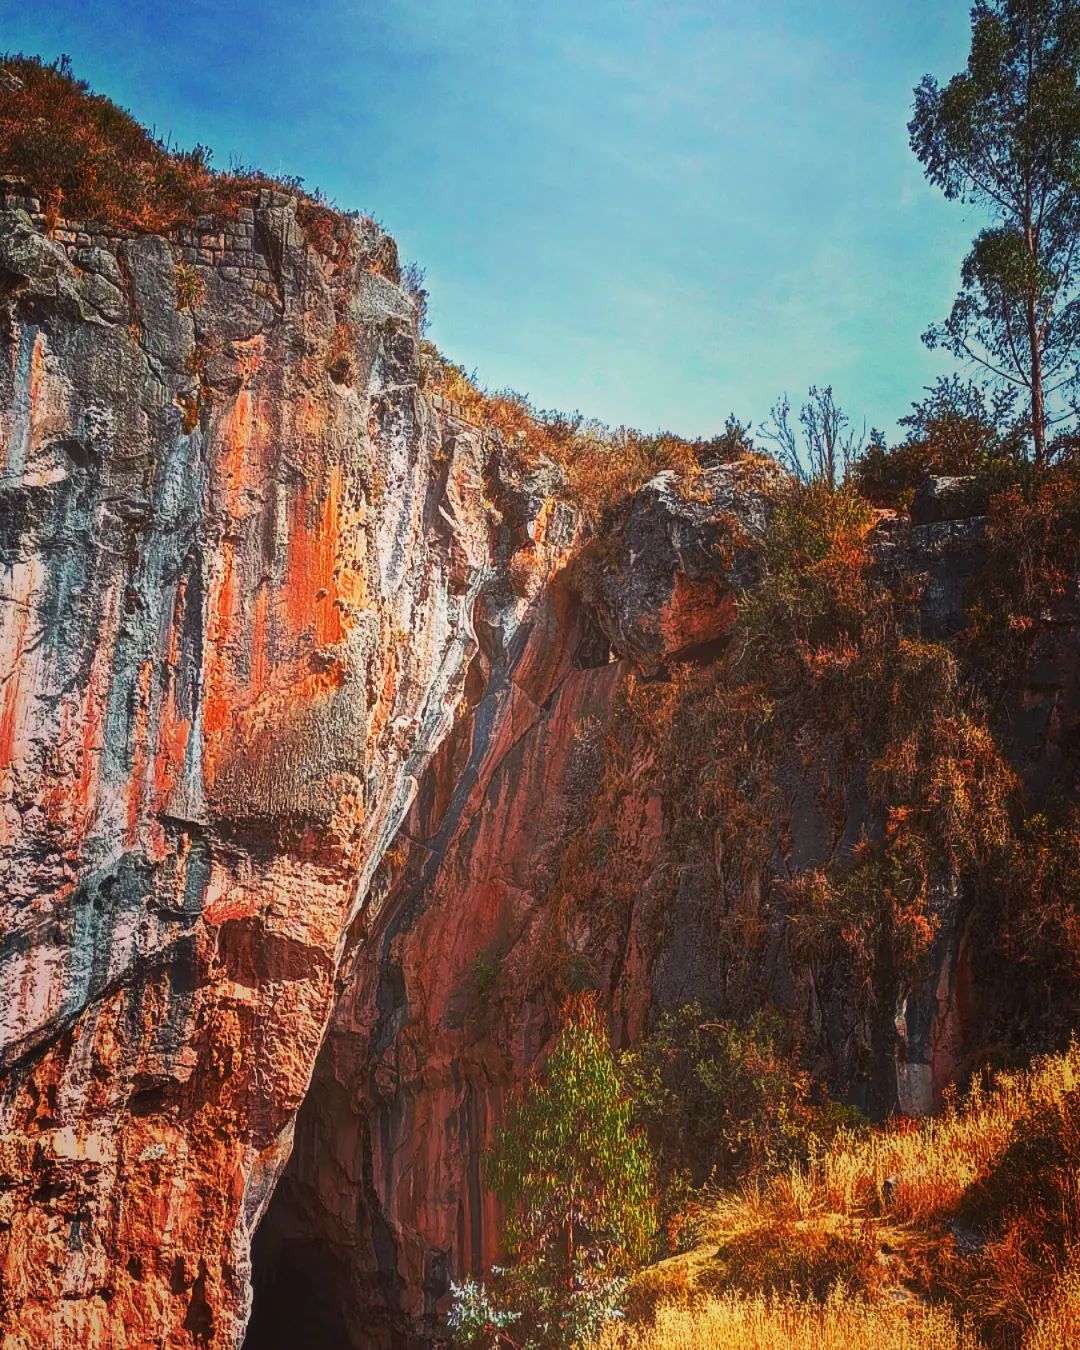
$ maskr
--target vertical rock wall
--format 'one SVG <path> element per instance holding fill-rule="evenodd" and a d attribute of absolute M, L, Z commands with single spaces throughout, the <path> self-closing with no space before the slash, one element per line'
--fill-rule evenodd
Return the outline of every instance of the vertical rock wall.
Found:
<path fill-rule="evenodd" d="M 614 997 L 617 1039 L 640 1034 L 654 1004 L 716 992 L 723 979 L 706 909 L 679 915 L 658 934 L 655 923 L 660 892 L 650 876 L 664 819 L 646 753 L 629 755 L 626 792 L 602 822 L 611 844 L 643 879 L 639 892 L 597 907 L 575 890 L 574 849 L 589 848 L 598 813 L 606 748 L 635 668 L 656 672 L 722 641 L 733 621 L 732 571 L 744 576 L 751 550 L 727 550 L 735 528 L 750 545 L 767 521 L 763 467 L 720 466 L 684 497 L 670 473 L 650 482 L 631 506 L 621 536 L 625 552 L 583 594 L 579 566 L 555 567 L 517 626 L 477 622 L 483 639 L 457 724 L 432 761 L 367 913 L 297 1129 L 296 1148 L 256 1243 L 257 1288 L 252 1350 L 283 1350 L 301 1334 L 306 1308 L 334 1307 L 336 1321 L 307 1331 L 311 1348 L 424 1346 L 439 1330 L 450 1279 L 484 1271 L 499 1255 L 497 1213 L 482 1178 L 482 1155 L 498 1123 L 506 1090 L 527 1074 L 553 1033 L 562 997 L 582 976 Z M 664 948 L 681 941 L 699 950 L 673 975 Z M 480 595 L 480 619 L 493 610 L 498 591 Z"/>
<path fill-rule="evenodd" d="M 872 1026 L 848 970 L 798 959 L 789 942 L 784 883 L 802 869 L 820 867 L 875 825 L 857 774 L 839 804 L 822 793 L 823 765 L 795 744 L 775 773 L 784 798 L 765 865 L 723 855 L 722 842 L 664 798 L 654 739 L 624 714 L 627 695 L 641 678 L 668 681 L 682 665 L 707 679 L 734 617 L 732 586 L 754 583 L 754 547 L 770 510 L 761 471 L 710 469 L 688 494 L 667 474 L 645 486 L 599 549 L 599 568 L 556 571 L 507 642 L 492 640 L 478 656 L 454 730 L 439 748 L 375 889 L 299 1121 L 295 1148 L 256 1242 L 257 1291 L 252 1350 L 286 1350 L 306 1328 L 311 1349 L 428 1346 L 439 1330 L 450 1279 L 482 1274 L 498 1257 L 498 1216 L 483 1183 L 482 1160 L 510 1089 L 536 1064 L 557 1025 L 560 1001 L 579 981 L 604 991 L 617 1045 L 635 1041 L 660 1009 L 698 1000 L 720 1009 L 787 1008 L 832 1085 L 869 1109 L 927 1113 L 973 1048 L 994 991 L 981 987 L 962 895 L 941 894 L 938 933 L 921 979 L 912 987 L 881 987 Z M 979 567 L 984 520 L 915 525 L 886 518 L 874 538 L 883 573 L 923 580 L 923 631 L 936 638 L 964 623 L 964 584 Z M 1075 613 L 1064 611 L 1047 621 L 1043 656 L 1024 690 L 1010 750 L 1035 796 L 1050 777 L 1065 787 L 1062 729 L 1078 720 Z M 715 746 L 680 746 L 691 771 L 709 772 Z M 304 1322 L 312 1307 L 335 1310 L 327 1327 Z"/>
<path fill-rule="evenodd" d="M 483 443 L 466 426 L 446 431 L 421 393 L 413 307 L 397 286 L 393 245 L 370 222 L 354 221 L 333 264 L 307 245 L 290 198 L 267 193 L 211 247 L 154 237 L 119 238 L 73 227 L 47 239 L 37 218 L 12 201 L 0 219 L 0 1318 L 4 1347 L 236 1346 L 247 1318 L 249 1242 L 290 1147 L 293 1125 L 331 1009 L 346 930 L 365 898 L 369 876 L 407 808 L 426 759 L 450 724 L 476 646 L 471 606 L 492 564 Z"/>

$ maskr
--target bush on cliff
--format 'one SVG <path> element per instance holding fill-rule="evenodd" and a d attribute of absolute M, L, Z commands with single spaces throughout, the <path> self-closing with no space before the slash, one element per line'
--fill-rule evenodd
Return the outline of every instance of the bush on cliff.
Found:
<path fill-rule="evenodd" d="M 481 386 L 476 375 L 443 357 L 430 342 L 424 346 L 427 386 L 460 407 L 462 417 L 497 434 L 529 464 L 545 456 L 561 466 L 566 473 L 570 497 L 596 527 L 600 525 L 608 509 L 626 499 L 661 471 L 674 470 L 693 483 L 705 465 L 728 462 L 753 452 L 747 428 L 730 415 L 720 435 L 692 440 L 667 432 L 647 433 L 627 427 L 612 428 L 576 413 L 570 415 L 535 408 L 528 398 L 512 390 L 488 391 Z"/>
<path fill-rule="evenodd" d="M 979 968 L 986 970 L 986 987 L 996 991 L 993 1023 L 997 1038 L 1026 1053 L 1046 1052 L 1063 1044 L 1080 1024 L 1080 870 L 1080 806 L 1055 800 L 1045 810 L 1034 814 L 1022 823 L 996 868 L 982 882 L 976 935 Z"/>
<path fill-rule="evenodd" d="M 1023 430 L 1012 415 L 1012 395 L 989 397 L 979 386 L 955 376 L 939 378 L 899 421 L 906 430 L 905 440 L 890 448 L 880 439 L 871 442 L 852 464 L 851 483 L 874 506 L 909 511 L 916 491 L 928 475 L 958 476 L 979 475 L 990 483 L 1014 476 L 1023 460 Z"/>
<path fill-rule="evenodd" d="M 711 1013 L 695 1002 L 663 1014 L 650 1034 L 620 1057 L 619 1072 L 637 1118 L 647 1133 L 656 1157 L 668 1240 L 675 1246 L 700 1205 L 701 1187 L 731 1184 L 739 1175 L 765 1176 L 796 1161 L 803 1161 L 845 1122 L 854 1127 L 861 1115 L 838 1104 L 814 1104 L 815 1087 L 808 1072 L 800 1066 L 792 1028 L 775 1015 L 758 1012 L 743 1025 Z"/>
<path fill-rule="evenodd" d="M 299 178 L 272 178 L 254 170 L 214 171 L 211 151 L 201 144 L 185 152 L 154 136 L 123 109 L 76 78 L 67 55 L 50 64 L 35 56 L 0 55 L 0 172 L 21 181 L 41 199 L 50 229 L 61 217 L 124 229 L 161 232 L 195 224 L 200 214 L 234 215 L 239 207 L 251 203 L 259 188 L 280 189 L 299 196 L 298 220 L 310 243 L 326 256 L 337 256 L 345 230 L 344 218 L 314 194 L 303 194 Z"/>
<path fill-rule="evenodd" d="M 969 625 L 961 640 L 962 654 L 974 669 L 986 690 L 998 699 L 1008 695 L 1017 676 L 1046 640 L 1048 620 L 1052 623 L 1054 611 L 1077 593 L 1077 558 L 1080 554 L 1080 457 L 1069 453 L 1053 466 L 1037 471 L 1027 466 L 990 498 L 987 510 L 986 561 L 968 591 Z"/>

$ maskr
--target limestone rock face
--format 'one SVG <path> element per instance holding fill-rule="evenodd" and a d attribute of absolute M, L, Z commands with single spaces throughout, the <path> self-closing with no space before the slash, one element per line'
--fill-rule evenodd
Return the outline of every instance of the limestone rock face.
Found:
<path fill-rule="evenodd" d="M 484 491 L 489 451 L 476 429 L 443 423 L 420 391 L 414 309 L 396 283 L 393 244 L 367 221 L 353 221 L 332 262 L 308 245 L 289 198 L 269 193 L 205 251 L 190 240 L 102 235 L 74 228 L 46 238 L 39 220 L 16 208 L 0 216 L 0 1289 L 4 1347 L 237 1346 L 248 1316 L 250 1242 L 283 1163 L 333 1003 L 348 928 L 362 910 L 371 873 L 409 807 L 427 760 L 450 726 L 476 652 L 473 604 L 493 570 L 499 513 Z"/>
<path fill-rule="evenodd" d="M 635 689 L 672 687 L 675 700 L 703 696 L 741 586 L 754 584 L 754 545 L 769 517 L 767 478 L 747 464 L 706 471 L 700 482 L 679 484 L 664 474 L 623 507 L 614 533 L 585 545 L 566 570 L 555 570 L 512 631 L 490 621 L 454 728 L 432 759 L 400 836 L 378 875 L 343 971 L 344 985 L 297 1124 L 296 1146 L 257 1236 L 253 1349 L 427 1346 L 438 1336 L 450 1279 L 482 1274 L 498 1257 L 498 1215 L 483 1183 L 483 1160 L 510 1091 L 537 1062 L 556 1027 L 561 999 L 581 982 L 602 990 L 616 1045 L 632 1044 L 658 1012 L 696 999 L 716 1007 L 784 1007 L 801 1025 L 838 1089 L 871 1110 L 930 1111 L 970 1050 L 979 1012 L 971 937 L 959 894 L 938 897 L 941 929 L 917 983 L 883 991 L 872 1023 L 846 971 L 797 959 L 788 940 L 785 882 L 801 870 L 820 867 L 875 825 L 860 781 L 827 796 L 824 766 L 793 744 L 788 762 L 775 766 L 783 798 L 764 863 L 726 853 L 663 796 L 654 740 L 625 711 Z M 875 546 L 883 571 L 925 585 L 922 622 L 929 634 L 953 631 L 962 617 L 962 583 L 979 565 L 984 521 L 916 525 L 889 519 L 880 525 Z M 1033 781 L 1062 751 L 1049 729 L 1075 720 L 1075 629 L 1064 612 L 1047 631 L 1055 643 L 1039 699 L 1045 721 L 1012 750 Z M 693 772 L 709 772 L 712 746 L 680 747 Z M 680 670 L 698 670 L 705 682 L 680 684 Z"/>
<path fill-rule="evenodd" d="M 612 530 L 586 554 L 590 583 L 584 588 L 615 651 L 632 659 L 644 673 L 656 673 L 669 658 L 679 659 L 707 647 L 727 634 L 735 615 L 734 590 L 753 579 L 753 547 L 766 528 L 770 514 L 768 488 L 780 475 L 774 464 L 745 460 L 705 468 L 688 489 L 671 469 L 656 476 L 622 507 L 617 529 Z"/>
<path fill-rule="evenodd" d="M 499 636 L 481 653 L 457 725 L 435 755 L 355 936 L 355 954 L 297 1127 L 296 1148 L 256 1242 L 256 1299 L 251 1341 L 261 1350 L 304 1342 L 313 1347 L 423 1346 L 439 1329 L 450 1278 L 481 1272 L 499 1257 L 496 1211 L 483 1183 L 482 1157 L 501 1115 L 505 1093 L 529 1071 L 555 1029 L 561 999 L 583 974 L 613 996 L 618 1014 L 617 1039 L 642 1033 L 649 1008 L 663 1002 L 668 939 L 656 929 L 657 907 L 647 879 L 664 823 L 646 762 L 629 753 L 627 790 L 614 815 L 597 830 L 636 861 L 642 888 L 596 909 L 574 891 L 585 871 L 574 851 L 591 831 L 607 741 L 632 677 L 724 636 L 734 616 L 733 587 L 749 564 L 747 548 L 768 517 L 760 469 L 743 465 L 710 469 L 688 490 L 663 474 L 627 505 L 619 532 L 600 553 L 553 572 L 512 633 L 491 622 L 484 629 Z M 688 916 L 679 940 L 700 941 L 697 961 L 682 964 L 681 987 L 687 997 L 715 991 L 725 972 L 708 934 L 708 915 Z M 309 1309 L 333 1310 L 313 1328 Z M 490 610 L 491 597 L 482 593 L 479 614 Z"/>

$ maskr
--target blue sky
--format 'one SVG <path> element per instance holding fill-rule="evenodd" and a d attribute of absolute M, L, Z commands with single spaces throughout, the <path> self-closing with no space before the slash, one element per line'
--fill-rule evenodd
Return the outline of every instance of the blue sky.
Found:
<path fill-rule="evenodd" d="M 924 71 L 950 76 L 967 56 L 966 0 L 711 0 L 429 0 L 305 0 L 174 0 L 0 0 L 0 41 L 11 50 L 72 56 L 77 74 L 183 145 L 209 144 L 220 168 L 236 159 L 319 186 L 341 206 L 374 213 L 427 273 L 434 340 L 491 387 L 518 387 L 543 407 L 577 408 L 608 421 L 707 436 L 732 412 L 757 424 L 785 389 L 796 402 L 811 382 L 832 383 L 845 408 L 888 430 L 949 359 L 923 350 L 919 334 L 948 311 L 964 251 L 979 223 L 928 187 L 906 141 L 912 88 Z"/>

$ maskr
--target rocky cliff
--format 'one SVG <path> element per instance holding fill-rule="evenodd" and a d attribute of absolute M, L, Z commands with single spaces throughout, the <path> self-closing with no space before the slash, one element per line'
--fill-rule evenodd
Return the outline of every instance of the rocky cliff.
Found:
<path fill-rule="evenodd" d="M 10 191 L 0 223 L 0 855 L 0 1323 L 8 1346 L 238 1345 L 249 1312 L 249 1244 L 291 1146 L 293 1127 L 340 984 L 347 935 L 364 911 L 370 876 L 408 809 L 427 760 L 450 726 L 477 649 L 476 596 L 495 570 L 499 514 L 482 436 L 443 419 L 421 392 L 414 308 L 398 286 L 393 243 L 367 220 L 351 221 L 331 260 L 306 241 L 293 198 L 267 191 L 235 221 L 207 221 L 186 237 L 121 236 L 64 224 L 48 238 L 36 203 Z M 533 524 L 539 552 L 574 522 L 540 501 Z"/>
<path fill-rule="evenodd" d="M 684 778 L 706 779 L 725 750 L 700 710 L 729 676 L 720 656 L 734 624 L 737 591 L 754 585 L 756 547 L 768 525 L 776 473 L 759 461 L 709 467 L 692 486 L 664 473 L 625 506 L 599 546 L 587 544 L 536 598 L 509 642 L 495 629 L 482 638 L 454 729 L 432 759 L 396 845 L 374 881 L 376 897 L 353 937 L 345 982 L 298 1121 L 295 1148 L 256 1242 L 255 1347 L 423 1346 L 437 1336 L 450 1278 L 485 1271 L 498 1259 L 497 1216 L 484 1184 L 482 1162 L 509 1089 L 533 1067 L 556 1029 L 561 1001 L 577 987 L 599 988 L 611 1007 L 614 1043 L 632 1045 L 661 1011 L 694 1001 L 730 1012 L 780 1007 L 805 1030 L 805 1045 L 834 1091 L 874 1113 L 932 1111 L 994 1016 L 994 992 L 972 961 L 971 900 L 954 888 L 937 897 L 935 936 L 914 977 L 886 976 L 868 1000 L 858 970 L 801 954 L 788 887 L 876 828 L 863 777 L 832 790 L 828 758 L 788 744 L 774 767 L 781 789 L 756 843 L 736 834 L 753 786 L 743 777 L 719 825 L 688 807 Z M 918 581 L 920 628 L 932 640 L 963 627 L 966 587 L 982 565 L 986 519 L 917 511 L 914 523 L 885 514 L 870 536 L 875 568 L 895 586 Z M 1014 726 L 1013 752 L 1035 795 L 1071 776 L 1065 728 L 1078 724 L 1077 612 L 1068 604 L 1048 619 L 1035 674 L 1020 680 L 1023 724 Z"/>
<path fill-rule="evenodd" d="M 608 996 L 615 1042 L 632 1043 L 660 1009 L 696 999 L 736 1013 L 769 1004 L 800 1020 L 819 1079 L 870 1110 L 929 1110 L 989 1021 L 960 870 L 933 877 L 933 939 L 916 970 L 892 970 L 869 992 L 865 970 L 802 947 L 795 884 L 886 831 L 855 742 L 844 758 L 829 736 L 782 735 L 771 703 L 732 684 L 731 647 L 741 596 L 754 594 L 779 480 L 774 465 L 750 454 L 658 476 L 591 528 L 569 502 L 561 470 L 482 431 L 425 389 L 414 307 L 400 287 L 393 243 L 369 221 L 339 222 L 333 247 L 307 235 L 296 199 L 264 189 L 250 209 L 165 238 L 45 222 L 35 202 L 10 189 L 0 223 L 0 868 L 0 1315 L 5 1347 L 239 1346 L 248 1347 L 422 1345 L 437 1333 L 450 1278 L 481 1269 L 497 1255 L 496 1221 L 480 1161 L 507 1092 L 543 1053 L 566 993 L 590 985 Z M 987 521 L 940 490 L 912 521 L 883 514 L 866 547 L 882 589 L 917 592 L 915 627 L 928 644 L 963 627 L 966 586 L 981 568 Z M 1062 604 L 1043 617 L 1039 647 L 1013 691 L 1010 754 L 1033 794 L 1072 783 L 1068 737 L 1080 710 L 1075 611 Z"/>
<path fill-rule="evenodd" d="M 481 1158 L 508 1086 L 523 1077 L 553 1033 L 561 998 L 581 977 L 616 992 L 624 1036 L 643 1027 L 650 1001 L 649 957 L 660 955 L 652 934 L 643 932 L 649 896 L 619 897 L 599 912 L 574 892 L 580 842 L 597 824 L 605 742 L 637 667 L 611 647 L 614 639 L 654 671 L 670 658 L 689 659 L 728 632 L 734 607 L 721 544 L 737 524 L 760 533 L 767 515 L 760 466 L 722 466 L 707 472 L 688 501 L 669 472 L 648 486 L 634 504 L 627 528 L 636 566 L 593 605 L 583 601 L 578 561 L 553 573 L 515 629 L 479 623 L 480 642 L 454 729 L 437 752 L 354 936 L 347 977 L 299 1124 L 293 1160 L 257 1242 L 261 1278 L 251 1336 L 256 1346 L 325 1345 L 422 1344 L 437 1331 L 450 1276 L 485 1269 L 498 1255 L 496 1216 L 481 1179 Z M 629 849 L 647 873 L 663 820 L 644 765 L 629 765 L 630 789 L 618 809 L 616 847 Z"/>

